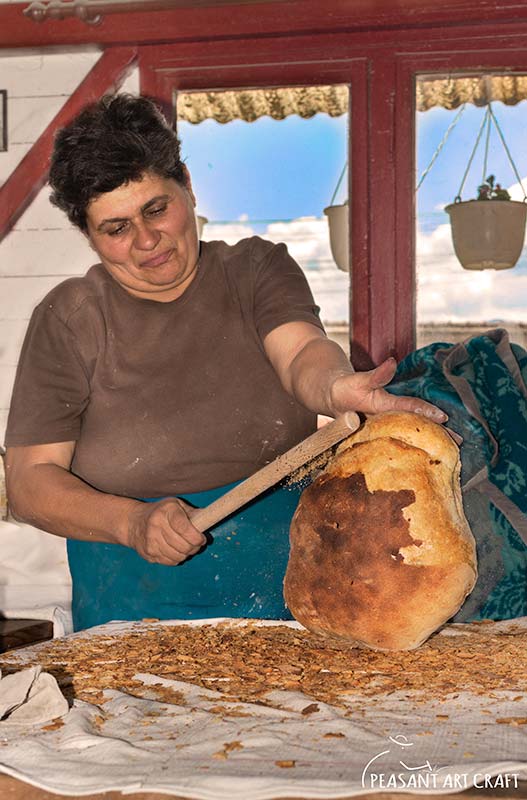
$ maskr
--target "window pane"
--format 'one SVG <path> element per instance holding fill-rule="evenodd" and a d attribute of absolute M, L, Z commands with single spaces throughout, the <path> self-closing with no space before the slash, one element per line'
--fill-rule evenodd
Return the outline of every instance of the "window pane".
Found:
<path fill-rule="evenodd" d="M 527 76 L 469 76 L 424 76 L 417 82 L 417 109 L 431 105 L 428 110 L 417 110 L 417 207 L 416 254 L 417 288 L 417 346 L 436 341 L 459 341 L 482 330 L 500 326 L 508 327 L 513 341 L 527 345 L 526 309 L 527 305 L 527 252 L 524 248 L 515 266 L 507 269 L 467 269 L 462 266 L 453 246 L 450 217 L 444 210 L 460 194 L 462 201 L 477 201 L 478 189 L 492 175 L 494 185 L 507 190 L 513 200 L 522 201 L 527 187 L 527 100 Z M 492 233 L 489 224 L 478 219 L 487 213 L 480 206 L 487 201 L 479 200 L 474 208 L 478 221 L 472 222 L 470 234 L 485 255 L 492 261 Z M 499 205 L 509 220 L 511 206 Z M 513 164 L 522 178 L 519 183 Z"/>
<path fill-rule="evenodd" d="M 192 176 L 198 213 L 208 219 L 201 236 L 205 240 L 221 239 L 231 243 L 255 234 L 271 240 L 285 242 L 290 252 L 304 270 L 329 333 L 348 349 L 349 275 L 337 268 L 331 253 L 327 219 L 322 210 L 331 204 L 343 204 L 347 198 L 347 160 L 348 112 L 333 116 L 320 111 L 309 118 L 302 118 L 296 113 L 277 120 L 265 114 L 250 122 L 237 118 L 224 124 L 210 118 L 196 124 L 178 120 L 178 131 L 182 141 L 182 152 Z M 207 93 L 213 107 L 222 109 L 222 95 L 231 93 Z M 322 98 L 319 107 L 330 109 L 326 99 Z M 240 101 L 237 107 L 243 110 L 234 113 L 243 113 L 244 104 Z"/>

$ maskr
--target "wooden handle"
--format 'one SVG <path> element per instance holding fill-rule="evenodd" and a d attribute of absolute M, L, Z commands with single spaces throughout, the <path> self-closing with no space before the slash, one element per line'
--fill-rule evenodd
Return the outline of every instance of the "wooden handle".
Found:
<path fill-rule="evenodd" d="M 198 530 L 204 532 L 275 484 L 283 478 L 355 431 L 360 426 L 360 419 L 355 412 L 347 412 L 324 426 L 310 436 L 286 452 L 207 506 L 197 510 L 191 514 L 191 521 Z"/>

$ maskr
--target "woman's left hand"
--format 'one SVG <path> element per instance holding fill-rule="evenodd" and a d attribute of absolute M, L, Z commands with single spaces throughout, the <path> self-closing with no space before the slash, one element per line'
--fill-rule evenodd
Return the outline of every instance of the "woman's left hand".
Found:
<path fill-rule="evenodd" d="M 373 414 L 385 411 L 408 411 L 421 414 L 438 423 L 444 423 L 449 418 L 442 410 L 431 404 L 416 397 L 404 396 L 398 396 L 390 393 L 384 388 L 392 380 L 398 364 L 394 358 L 389 358 L 375 368 L 364 372 L 356 372 L 352 374 L 342 374 L 336 377 L 332 383 L 329 391 L 332 410 L 336 414 L 342 413 L 348 410 L 353 410 L 369 414 Z"/>
<path fill-rule="evenodd" d="M 265 337 L 264 346 L 268 357 L 286 390 L 307 408 L 316 413 L 334 417 L 347 411 L 358 411 L 369 415 L 390 410 L 409 411 L 423 415 L 438 423 L 445 423 L 448 417 L 442 410 L 419 398 L 393 395 L 384 388 L 393 378 L 398 364 L 392 356 L 374 369 L 363 372 L 355 372 L 347 356 L 337 343 L 328 339 L 323 331 L 313 325 L 303 322 L 290 322 L 277 327 Z"/>

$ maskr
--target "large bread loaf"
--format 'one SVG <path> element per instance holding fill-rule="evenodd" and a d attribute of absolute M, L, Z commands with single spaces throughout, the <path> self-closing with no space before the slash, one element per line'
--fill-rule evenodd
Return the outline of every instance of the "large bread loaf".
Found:
<path fill-rule="evenodd" d="M 291 551 L 284 584 L 285 601 L 295 618 L 311 631 L 341 637 L 376 649 L 397 650 L 415 649 L 458 610 L 474 586 L 477 574 L 475 542 L 463 512 L 460 484 L 460 461 L 458 447 L 443 427 L 417 414 L 386 412 L 369 418 L 360 430 L 341 444 L 327 469 L 303 492 L 291 526 Z"/>

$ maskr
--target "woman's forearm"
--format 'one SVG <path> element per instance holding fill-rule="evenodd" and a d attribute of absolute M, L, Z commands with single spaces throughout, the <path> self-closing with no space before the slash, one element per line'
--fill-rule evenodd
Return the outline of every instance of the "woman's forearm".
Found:
<path fill-rule="evenodd" d="M 74 447 L 70 442 L 70 446 L 58 444 L 31 448 L 15 448 L 7 453 L 6 466 L 8 501 L 14 517 L 49 532 L 66 538 L 123 545 L 135 549 L 141 557 L 148 561 L 168 565 L 178 564 L 199 552 L 206 542 L 205 536 L 193 526 L 189 516 L 192 510 L 177 498 L 167 498 L 154 503 L 147 503 L 101 492 L 88 485 L 69 471 L 70 453 Z"/>
<path fill-rule="evenodd" d="M 334 342 L 325 338 L 317 338 L 307 343 L 291 362 L 290 370 L 291 392 L 298 401 L 307 408 L 315 412 L 332 416 L 346 408 L 339 409 L 335 407 L 335 400 L 333 396 L 333 387 L 337 379 L 354 374 L 354 370 L 344 351 Z"/>
<path fill-rule="evenodd" d="M 132 499 L 102 493 L 90 486 L 61 466 L 49 463 L 32 464 L 21 469 L 7 460 L 7 479 L 9 506 L 12 515 L 17 519 L 63 537 L 128 545 L 129 517 L 141 503 Z"/>
<path fill-rule="evenodd" d="M 286 369 L 282 369 L 282 379 L 287 390 L 304 406 L 317 413 L 335 416 L 349 410 L 370 414 L 386 411 L 408 411 L 424 415 L 436 422 L 441 423 L 447 421 L 447 415 L 440 409 L 417 397 L 393 395 L 384 389 L 393 379 L 397 367 L 395 359 L 389 358 L 374 369 L 364 372 L 355 372 L 345 353 L 335 342 L 317 335 L 307 342 L 300 348 Z"/>

